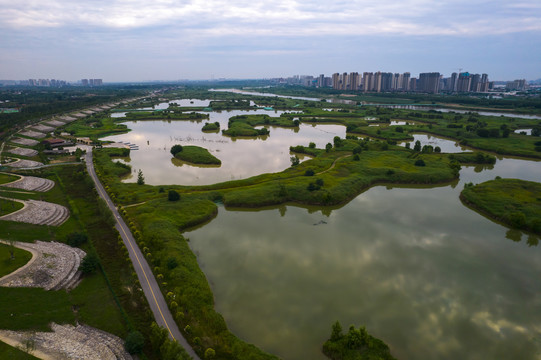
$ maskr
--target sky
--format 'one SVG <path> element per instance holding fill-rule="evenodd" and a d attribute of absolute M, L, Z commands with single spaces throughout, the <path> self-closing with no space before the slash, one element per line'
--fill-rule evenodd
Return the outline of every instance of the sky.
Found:
<path fill-rule="evenodd" d="M 328 76 L 336 72 L 368 71 L 409 72 L 415 77 L 421 72 L 439 72 L 446 76 L 461 69 L 473 73 L 488 73 L 490 80 L 541 79 L 541 0 L 224 0 L 0 0 L 0 79 L 54 78 L 72 81 L 83 78 L 102 78 L 104 82 L 228 78 L 266 78 L 324 74 Z"/>

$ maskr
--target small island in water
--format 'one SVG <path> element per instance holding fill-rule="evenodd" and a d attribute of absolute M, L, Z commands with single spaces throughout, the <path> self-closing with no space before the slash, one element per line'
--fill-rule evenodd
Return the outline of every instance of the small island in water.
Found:
<path fill-rule="evenodd" d="M 171 152 L 175 158 L 190 163 L 194 164 L 209 165 L 221 165 L 221 161 L 210 153 L 207 149 L 201 147 L 195 146 L 189 146 L 175 145 L 171 148 Z"/>

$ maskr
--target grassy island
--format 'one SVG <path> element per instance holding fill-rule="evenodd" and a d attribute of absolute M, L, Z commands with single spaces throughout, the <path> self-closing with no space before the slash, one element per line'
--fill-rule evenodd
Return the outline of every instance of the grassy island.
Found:
<path fill-rule="evenodd" d="M 182 146 L 181 150 L 177 152 L 174 156 L 178 159 L 186 162 L 194 164 L 209 165 L 221 165 L 221 161 L 210 153 L 207 149 L 201 147 L 195 146 Z"/>
<path fill-rule="evenodd" d="M 218 132 L 220 128 L 220 123 L 218 122 L 210 123 L 209 121 L 207 124 L 206 122 L 202 129 L 203 132 Z"/>
<path fill-rule="evenodd" d="M 515 179 L 496 179 L 476 185 L 467 184 L 460 196 L 462 201 L 470 207 L 481 212 L 491 218 L 515 228 L 541 234 L 541 183 L 526 181 Z"/>

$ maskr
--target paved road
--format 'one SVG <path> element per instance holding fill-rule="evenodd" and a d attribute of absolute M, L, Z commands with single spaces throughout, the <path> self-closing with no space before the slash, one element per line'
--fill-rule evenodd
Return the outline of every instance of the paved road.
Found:
<path fill-rule="evenodd" d="M 114 204 L 104 189 L 96 175 L 92 159 L 92 150 L 86 152 L 85 158 L 87 169 L 96 186 L 98 193 L 105 201 L 112 212 L 116 220 L 116 228 L 119 232 L 128 250 L 130 258 L 133 264 L 140 283 L 157 323 L 168 330 L 171 338 L 175 340 L 196 360 L 201 360 L 187 342 L 181 333 L 170 312 L 154 276 L 147 262 L 139 248 L 131 232 L 118 212 Z"/>

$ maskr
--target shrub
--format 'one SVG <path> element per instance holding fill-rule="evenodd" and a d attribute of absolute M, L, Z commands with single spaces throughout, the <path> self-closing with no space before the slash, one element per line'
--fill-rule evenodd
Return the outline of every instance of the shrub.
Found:
<path fill-rule="evenodd" d="M 304 175 L 307 176 L 314 176 L 315 174 L 314 170 L 310 169 L 306 170 Z"/>
<path fill-rule="evenodd" d="M 168 195 L 168 201 L 176 201 L 180 200 L 180 196 L 179 193 L 174 190 L 169 190 Z"/>
<path fill-rule="evenodd" d="M 182 145 L 177 144 L 172 146 L 170 151 L 173 156 L 174 156 L 178 153 L 182 151 L 183 149 Z"/>
<path fill-rule="evenodd" d="M 127 336 L 125 340 L 125 347 L 127 351 L 131 354 L 140 354 L 144 346 L 144 338 L 142 334 L 138 331 L 131 331 Z"/>
<path fill-rule="evenodd" d="M 422 159 L 418 159 L 415 163 L 414 165 L 417 166 L 424 166 L 426 165 L 424 161 Z"/>
<path fill-rule="evenodd" d="M 80 265 L 79 269 L 82 273 L 86 275 L 91 273 L 96 269 L 99 264 L 99 260 L 96 254 L 92 253 L 85 255 Z"/>
<path fill-rule="evenodd" d="M 75 232 L 67 235 L 66 239 L 66 243 L 71 246 L 74 247 L 78 247 L 88 241 L 88 237 L 86 234 L 82 233 Z"/>

